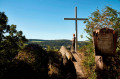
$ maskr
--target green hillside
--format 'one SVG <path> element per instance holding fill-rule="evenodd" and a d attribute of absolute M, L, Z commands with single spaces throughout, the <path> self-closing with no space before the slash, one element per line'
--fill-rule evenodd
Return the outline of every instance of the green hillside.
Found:
<path fill-rule="evenodd" d="M 43 47 L 44 48 L 46 48 L 50 50 L 50 49 L 53 50 L 59 50 L 62 45 L 65 46 L 66 46 L 70 47 L 72 44 L 73 43 L 69 40 L 64 40 L 66 39 L 62 40 L 49 40 L 35 39 L 29 39 L 29 41 L 25 44 L 37 44 Z M 86 41 L 78 41 L 79 48 L 80 47 L 84 45 L 87 45 L 89 43 Z"/>

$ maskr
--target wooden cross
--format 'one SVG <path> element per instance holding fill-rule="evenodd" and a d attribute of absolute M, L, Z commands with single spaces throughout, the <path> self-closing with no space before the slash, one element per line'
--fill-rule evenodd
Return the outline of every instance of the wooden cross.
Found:
<path fill-rule="evenodd" d="M 64 20 L 75 20 L 76 33 L 76 37 L 75 44 L 75 51 L 77 51 L 78 44 L 77 43 L 77 38 L 78 40 L 77 35 L 77 20 L 89 20 L 86 18 L 77 18 L 77 7 L 75 7 L 75 18 L 64 18 Z"/>

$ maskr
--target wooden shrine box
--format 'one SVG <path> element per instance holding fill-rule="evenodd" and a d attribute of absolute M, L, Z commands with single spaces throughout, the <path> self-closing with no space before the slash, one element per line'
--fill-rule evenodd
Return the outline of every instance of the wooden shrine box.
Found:
<path fill-rule="evenodd" d="M 95 47 L 95 55 L 114 55 L 116 51 L 116 46 L 117 48 L 116 44 L 117 46 L 117 36 L 118 36 L 116 31 L 115 31 L 112 29 L 106 28 L 102 28 L 102 29 L 94 31 L 93 34 L 93 43 Z"/>

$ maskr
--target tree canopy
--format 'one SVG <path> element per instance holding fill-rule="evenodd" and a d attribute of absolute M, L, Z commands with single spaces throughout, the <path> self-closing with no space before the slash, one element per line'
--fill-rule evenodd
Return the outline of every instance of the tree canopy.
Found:
<path fill-rule="evenodd" d="M 17 31 L 16 29 L 16 25 L 12 24 L 13 25 L 8 25 L 8 18 L 5 14 L 4 12 L 0 12 L 0 77 L 1 79 L 4 78 L 2 77 L 6 75 L 4 74 L 8 72 L 7 71 L 9 68 L 10 62 L 11 64 L 14 58 L 22 47 L 23 47 L 25 41 L 26 43 L 27 39 L 23 35 L 22 31 Z"/>
<path fill-rule="evenodd" d="M 85 30 L 90 36 L 91 37 L 94 30 L 104 28 L 112 28 L 117 31 L 118 31 L 120 35 L 120 15 L 118 11 L 114 9 L 110 8 L 112 7 L 106 6 L 101 12 L 98 8 L 97 10 L 93 12 L 89 18 L 89 20 L 85 21 L 86 25 L 86 29 Z"/>

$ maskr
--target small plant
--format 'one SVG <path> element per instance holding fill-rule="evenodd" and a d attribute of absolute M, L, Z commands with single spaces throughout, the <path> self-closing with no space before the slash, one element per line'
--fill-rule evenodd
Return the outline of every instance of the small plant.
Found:
<path fill-rule="evenodd" d="M 96 79 L 97 75 L 96 77 L 95 68 L 95 59 L 94 52 L 93 48 L 92 43 L 88 43 L 90 44 L 84 46 L 80 48 L 80 52 L 84 53 L 83 62 L 82 60 L 83 64 L 83 66 L 86 68 L 84 68 L 86 72 L 86 76 L 90 79 Z"/>

